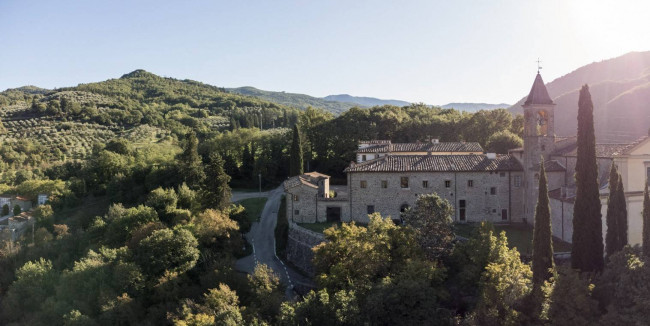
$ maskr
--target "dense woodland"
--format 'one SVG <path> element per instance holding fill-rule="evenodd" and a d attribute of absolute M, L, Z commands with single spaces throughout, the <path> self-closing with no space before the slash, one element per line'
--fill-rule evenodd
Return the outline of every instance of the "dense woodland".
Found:
<path fill-rule="evenodd" d="M 390 139 L 396 142 L 427 141 L 433 137 L 445 141 L 478 141 L 488 150 L 502 153 L 521 144 L 523 121 L 504 110 L 480 111 L 474 114 L 426 106 L 353 108 L 337 116 L 323 110 L 310 108 L 303 111 L 227 92 L 222 89 L 192 81 L 162 78 L 140 70 L 117 79 L 51 91 L 30 87 L 0 92 L 1 131 L 0 192 L 34 198 L 39 192 L 51 193 L 50 202 L 35 209 L 36 228 L 14 243 L 5 242 L 0 253 L 0 323 L 19 325 L 228 325 L 253 324 L 306 325 L 412 324 L 447 325 L 592 324 L 598 320 L 640 322 L 650 300 L 650 270 L 639 250 L 626 247 L 610 255 L 603 273 L 583 274 L 560 267 L 544 283 L 534 282 L 530 263 L 522 262 L 516 249 L 509 248 L 504 234 L 495 234 L 487 223 L 467 242 L 454 242 L 449 203 L 434 195 L 421 197 L 414 209 L 405 213 L 403 227 L 374 215 L 369 225 L 346 224 L 326 231 L 327 242 L 315 248 L 316 290 L 294 301 L 286 301 L 284 286 L 268 267 L 259 266 L 253 275 L 243 275 L 233 270 L 235 260 L 251 253 L 242 236 L 251 226 L 243 207 L 229 204 L 230 188 L 256 188 L 259 173 L 266 188 L 274 187 L 287 178 L 296 138 L 300 143 L 304 171 L 319 171 L 341 179 L 346 165 L 353 159 L 359 139 Z"/>

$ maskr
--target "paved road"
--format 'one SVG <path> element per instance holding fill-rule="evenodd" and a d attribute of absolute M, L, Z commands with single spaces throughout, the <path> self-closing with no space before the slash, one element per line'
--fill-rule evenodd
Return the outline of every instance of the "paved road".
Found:
<path fill-rule="evenodd" d="M 236 191 L 231 193 L 231 202 L 236 202 L 240 201 L 244 199 L 253 198 L 264 197 L 268 197 L 270 192 L 269 191 L 263 192 L 238 192 Z"/>
<path fill-rule="evenodd" d="M 311 281 L 284 264 L 277 256 L 275 250 L 275 236 L 274 232 L 277 220 L 277 214 L 283 192 L 282 186 L 268 192 L 268 199 L 262 212 L 260 222 L 253 223 L 250 232 L 246 234 L 246 238 L 253 247 L 253 254 L 238 260 L 236 263 L 237 270 L 252 273 L 257 263 L 261 263 L 265 264 L 271 268 L 277 273 L 281 280 L 287 287 L 286 293 L 288 298 L 294 298 L 293 284 L 297 281 L 308 284 L 312 283 Z"/>

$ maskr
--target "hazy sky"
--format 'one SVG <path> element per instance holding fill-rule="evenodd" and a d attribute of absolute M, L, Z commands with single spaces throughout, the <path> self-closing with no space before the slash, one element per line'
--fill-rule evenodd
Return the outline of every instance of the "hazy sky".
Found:
<path fill-rule="evenodd" d="M 541 57 L 544 79 L 549 82 L 583 65 L 635 51 L 650 51 L 650 1 L 521 1 L 435 1 L 429 0 L 355 1 L 160 1 L 46 1 L 0 0 L 0 90 L 29 84 L 47 88 L 60 87 L 115 78 L 139 68 L 161 75 L 183 79 L 188 78 L 223 87 L 254 86 L 261 89 L 302 93 L 317 96 L 343 93 L 437 104 L 458 101 L 466 102 L 513 103 L 528 93 L 536 72 L 536 59 Z"/>

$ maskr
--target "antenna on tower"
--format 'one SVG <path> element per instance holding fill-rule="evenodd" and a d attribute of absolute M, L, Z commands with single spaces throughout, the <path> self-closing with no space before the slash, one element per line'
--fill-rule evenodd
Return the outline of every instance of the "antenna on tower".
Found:
<path fill-rule="evenodd" d="M 541 69 L 542 69 L 541 65 L 541 61 L 538 56 L 538 60 L 535 62 L 537 62 L 538 70 L 538 74 L 539 74 Z"/>

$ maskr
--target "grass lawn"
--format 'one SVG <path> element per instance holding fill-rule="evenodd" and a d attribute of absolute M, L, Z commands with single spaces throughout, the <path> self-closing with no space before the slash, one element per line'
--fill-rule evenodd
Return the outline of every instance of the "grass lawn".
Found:
<path fill-rule="evenodd" d="M 264 196 L 259 198 L 251 198 L 242 200 L 237 203 L 241 204 L 245 208 L 249 219 L 251 222 L 257 222 L 261 215 L 263 209 L 267 200 Z"/>
<path fill-rule="evenodd" d="M 341 222 L 321 222 L 319 223 L 298 223 L 298 225 L 312 231 L 320 233 L 323 233 L 324 230 L 335 225 L 341 226 Z"/>
<path fill-rule="evenodd" d="M 529 255 L 532 254 L 533 227 L 521 224 L 502 224 L 493 226 L 497 234 L 505 230 L 508 241 L 510 247 L 516 247 L 520 253 Z M 463 237 L 468 238 L 472 235 L 473 231 L 480 225 L 477 223 L 469 223 L 467 224 L 455 224 L 456 234 Z M 571 244 L 560 240 L 554 237 L 553 242 L 553 248 L 555 252 L 564 252 L 571 251 Z"/>

